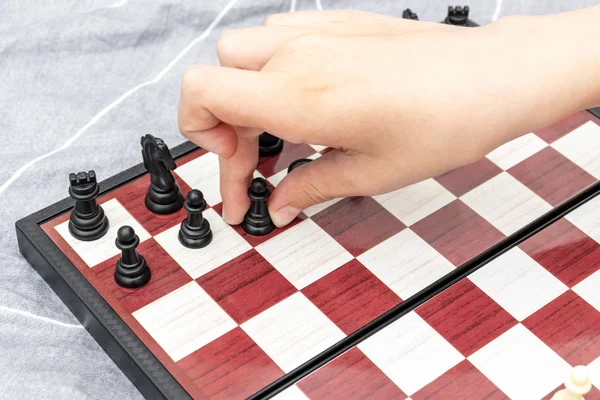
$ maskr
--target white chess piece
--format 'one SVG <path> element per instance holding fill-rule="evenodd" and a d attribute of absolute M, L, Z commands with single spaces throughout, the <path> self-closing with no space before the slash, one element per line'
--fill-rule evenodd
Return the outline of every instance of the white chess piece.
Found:
<path fill-rule="evenodd" d="M 588 368 L 580 365 L 572 368 L 569 374 L 565 380 L 565 388 L 555 393 L 551 400 L 584 400 L 583 395 L 587 393 L 591 390 L 591 380 Z"/>

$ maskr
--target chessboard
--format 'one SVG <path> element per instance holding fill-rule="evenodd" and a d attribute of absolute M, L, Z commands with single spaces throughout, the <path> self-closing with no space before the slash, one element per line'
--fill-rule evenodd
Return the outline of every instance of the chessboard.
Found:
<path fill-rule="evenodd" d="M 283 392 L 301 394 L 310 399 L 391 398 L 419 400 L 428 399 L 549 399 L 562 385 L 565 376 L 574 365 L 588 366 L 594 385 L 585 399 L 600 399 L 600 267 L 600 198 L 597 197 L 566 215 L 418 307 Z"/>
<path fill-rule="evenodd" d="M 498 398 L 514 396 L 514 369 L 504 364 L 514 353 L 493 360 L 495 348 L 514 347 L 513 351 L 544 342 L 559 355 L 548 356 L 546 347 L 528 365 L 544 364 L 547 357 L 559 367 L 579 359 L 557 340 L 580 340 L 581 331 L 562 326 L 573 322 L 573 315 L 560 316 L 556 329 L 548 313 L 573 301 L 579 310 L 599 309 L 598 299 L 590 295 L 597 279 L 600 217 L 590 200 L 600 193 L 600 119 L 584 110 L 548 127 L 505 144 L 477 162 L 384 195 L 333 200 L 306 209 L 293 223 L 263 236 L 253 236 L 223 221 L 217 157 L 187 142 L 172 149 L 174 179 L 184 195 L 196 188 L 202 192 L 207 204 L 202 216 L 210 223 L 214 240 L 200 250 L 184 247 L 177 238 L 181 223 L 187 217 L 184 209 L 163 216 L 150 211 L 144 201 L 151 180 L 143 163 L 101 182 L 97 201 L 110 221 L 107 233 L 98 240 L 82 241 L 72 237 L 68 225 L 75 201 L 69 197 L 16 223 L 21 252 L 146 398 L 269 398 L 278 393 L 281 398 L 352 398 L 336 390 L 355 388 L 357 398 L 417 398 L 462 376 L 463 382 L 498 386 Z M 126 225 L 132 227 L 139 238 L 138 249 L 152 272 L 149 282 L 138 288 L 125 288 L 115 283 L 114 272 L 121 251 L 114 245 L 118 229 Z M 261 158 L 254 176 L 264 178 L 273 189 L 286 177 L 288 167 L 294 160 L 318 158 L 330 149 L 314 145 L 285 143 L 280 153 Z M 532 387 L 530 393 L 543 396 L 558 386 L 553 369 L 543 385 Z M 65 193 L 70 181 L 65 176 Z"/>

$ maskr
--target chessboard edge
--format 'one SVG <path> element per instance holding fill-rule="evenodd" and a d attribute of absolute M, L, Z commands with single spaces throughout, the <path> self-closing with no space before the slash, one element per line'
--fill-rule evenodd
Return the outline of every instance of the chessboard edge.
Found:
<path fill-rule="evenodd" d="M 75 202 L 68 197 L 41 210 L 21 219 L 15 223 L 19 250 L 24 257 L 53 290 L 100 345 L 105 352 L 141 393 L 145 398 L 191 399 L 190 395 L 124 322 L 43 231 L 39 225 L 69 210 Z M 138 164 L 99 183 L 102 194 L 121 186 L 145 173 L 144 164 Z M 192 142 L 185 142 L 171 149 L 172 157 L 179 158 L 198 148 Z"/>
<path fill-rule="evenodd" d="M 600 118 L 600 107 L 596 107 L 596 108 L 589 109 L 588 111 L 597 117 Z"/>

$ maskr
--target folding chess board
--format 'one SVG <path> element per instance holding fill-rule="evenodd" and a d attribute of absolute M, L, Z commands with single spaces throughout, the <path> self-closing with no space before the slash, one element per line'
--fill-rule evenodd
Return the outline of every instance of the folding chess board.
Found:
<path fill-rule="evenodd" d="M 438 399 L 548 399 L 561 387 L 571 366 L 588 365 L 595 385 L 585 399 L 600 399 L 600 217 L 600 198 L 595 198 L 526 240 L 431 299 L 286 390 L 284 394 L 302 394 L 311 399 L 387 398 Z"/>
<path fill-rule="evenodd" d="M 580 112 L 554 125 L 503 145 L 478 162 L 382 196 L 338 199 L 306 209 L 291 225 L 259 238 L 222 222 L 217 157 L 186 143 L 171 150 L 177 165 L 174 175 L 183 193 L 200 188 L 209 206 L 203 215 L 211 223 L 214 239 L 208 247 L 194 250 L 183 247 L 176 238 L 185 210 L 164 217 L 150 213 L 143 203 L 150 180 L 141 164 L 102 182 L 99 200 L 110 222 L 109 233 L 95 242 L 81 242 L 70 236 L 67 225 L 74 200 L 66 199 L 16 223 L 20 250 L 142 393 L 148 398 L 267 398 L 279 392 L 283 398 L 350 398 L 347 389 L 358 398 L 420 398 L 458 377 L 497 386 L 497 397 L 513 396 L 513 383 L 506 384 L 512 370 L 504 363 L 511 355 L 491 361 L 494 349 L 507 347 L 507 339 L 521 340 L 544 343 L 557 351 L 550 357 L 562 366 L 577 359 L 549 338 L 548 314 L 577 295 L 582 310 L 598 309 L 598 301 L 575 290 L 579 283 L 593 292 L 600 227 L 600 216 L 591 205 L 584 217 L 568 213 L 600 193 L 600 120 L 588 112 Z M 153 271 L 150 282 L 139 289 L 125 289 L 114 283 L 113 274 L 119 251 L 113 243 L 119 226 L 132 225 L 141 240 L 138 250 Z M 285 177 L 289 163 L 299 158 L 317 158 L 329 150 L 319 146 L 286 143 L 281 154 L 260 160 L 256 173 L 275 187 Z M 570 259 L 567 247 L 537 251 L 535 246 L 561 245 L 561 234 L 573 239 L 582 258 Z M 530 393 L 544 395 L 560 384 L 552 374 L 543 390 L 536 386 Z M 575 334 L 575 330 L 559 327 L 557 331 Z M 535 234 L 529 242 L 518 244 Z"/>

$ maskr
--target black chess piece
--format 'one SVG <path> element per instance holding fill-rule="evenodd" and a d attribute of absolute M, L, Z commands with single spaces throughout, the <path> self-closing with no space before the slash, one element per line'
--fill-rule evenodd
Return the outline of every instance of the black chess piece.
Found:
<path fill-rule="evenodd" d="M 181 244 L 186 247 L 195 249 L 204 247 L 211 243 L 213 236 L 210 226 L 209 221 L 204 218 L 202 213 L 206 208 L 206 203 L 201 191 L 193 188 L 188 194 L 183 206 L 188 213 L 187 218 L 182 221 L 178 237 Z"/>
<path fill-rule="evenodd" d="M 70 185 L 69 190 L 69 194 L 71 198 L 75 199 L 75 206 L 70 216 L 70 220 L 68 225 L 70 233 L 76 238 L 83 241 L 91 241 L 96 240 L 104 236 L 108 230 L 109 226 L 109 222 L 101 206 L 97 204 L 96 199 L 99 193 L 99 187 L 95 172 L 92 170 L 88 172 L 71 173 L 69 176 Z"/>
<path fill-rule="evenodd" d="M 289 165 L 287 170 L 288 174 L 298 167 L 305 164 L 312 162 L 312 160 L 310 159 L 299 159 L 294 161 Z"/>
<path fill-rule="evenodd" d="M 402 14 L 402 18 L 404 19 L 419 20 L 418 15 L 410 9 L 408 8 L 404 10 Z"/>
<path fill-rule="evenodd" d="M 117 248 L 119 248 L 122 252 L 120 259 L 117 261 L 114 276 L 116 283 L 122 287 L 131 288 L 137 288 L 142 286 L 148 282 L 151 276 L 151 272 L 144 258 L 136 251 L 140 241 L 133 228 L 129 226 L 121 226 L 118 231 L 115 243 Z"/>
<path fill-rule="evenodd" d="M 266 132 L 265 132 L 259 136 L 259 157 L 263 157 L 272 156 L 278 154 L 282 151 L 283 147 L 283 140 L 272 135 Z"/>
<path fill-rule="evenodd" d="M 175 169 L 176 165 L 167 146 L 162 140 L 148 134 L 141 138 L 142 154 L 145 167 L 150 175 L 150 185 L 145 200 L 146 207 L 152 212 L 158 214 L 170 214 L 176 212 L 182 208 L 184 199 L 179 187 L 170 171 Z"/>
<path fill-rule="evenodd" d="M 454 7 L 449 5 L 448 12 L 446 18 L 441 23 L 457 26 L 474 27 L 478 25 L 469 19 L 470 6 L 463 6 L 465 7 L 458 6 Z"/>
<path fill-rule="evenodd" d="M 247 193 L 251 200 L 251 205 L 242 223 L 242 227 L 246 233 L 256 236 L 263 236 L 268 234 L 274 230 L 275 226 L 271 219 L 268 211 L 266 202 L 270 195 L 270 191 L 265 180 L 261 177 L 253 179 L 253 180 Z"/>

